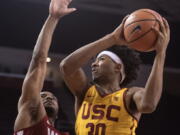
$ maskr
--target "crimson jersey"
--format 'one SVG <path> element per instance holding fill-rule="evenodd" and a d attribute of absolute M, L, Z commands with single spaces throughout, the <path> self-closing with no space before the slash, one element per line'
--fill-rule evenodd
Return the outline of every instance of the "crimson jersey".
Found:
<path fill-rule="evenodd" d="M 47 116 L 45 116 L 40 122 L 30 127 L 26 128 L 20 130 L 15 132 L 13 135 L 70 135 L 67 133 L 62 133 L 57 130 L 49 124 L 49 121 Z"/>

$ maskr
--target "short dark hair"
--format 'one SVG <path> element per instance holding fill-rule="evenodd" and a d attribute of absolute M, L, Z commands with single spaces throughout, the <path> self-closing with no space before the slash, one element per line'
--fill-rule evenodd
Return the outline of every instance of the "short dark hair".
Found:
<path fill-rule="evenodd" d="M 137 79 L 138 73 L 138 71 L 140 67 L 140 65 L 142 62 L 140 58 L 139 53 L 133 49 L 129 48 L 126 46 L 115 45 L 111 47 L 107 49 L 107 50 L 112 52 L 119 56 L 122 61 L 124 65 L 125 71 L 126 76 L 124 80 L 120 85 L 122 86 L 120 87 L 124 87 L 134 80 Z"/>

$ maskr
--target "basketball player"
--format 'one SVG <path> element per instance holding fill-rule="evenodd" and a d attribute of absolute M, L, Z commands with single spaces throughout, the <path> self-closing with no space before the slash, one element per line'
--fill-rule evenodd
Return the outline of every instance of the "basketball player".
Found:
<path fill-rule="evenodd" d="M 72 8 L 68 8 L 68 6 L 71 1 L 72 0 L 51 0 L 50 6 L 49 9 L 49 15 L 41 31 L 37 40 L 37 42 L 34 48 L 32 59 L 27 73 L 24 80 L 22 88 L 22 93 L 18 103 L 18 114 L 15 122 L 14 129 L 14 135 L 67 135 L 67 133 L 61 133 L 54 128 L 54 124 L 56 119 L 57 119 L 58 109 L 58 103 L 57 99 L 52 93 L 45 91 L 46 92 L 41 92 L 45 78 L 46 72 L 46 67 L 47 65 L 46 60 L 51 42 L 52 36 L 54 32 L 54 30 L 59 20 L 64 16 L 71 13 L 77 9 Z"/>
<path fill-rule="evenodd" d="M 135 135 L 135 130 L 143 113 L 152 113 L 156 108 L 161 96 L 162 90 L 162 84 L 164 63 L 166 54 L 166 50 L 170 37 L 170 30 L 167 21 L 163 18 L 163 22 L 159 22 L 161 27 L 161 32 L 153 28 L 151 29 L 159 35 L 155 48 L 156 54 L 151 72 L 147 82 L 144 88 L 140 87 L 134 87 L 126 88 L 126 85 L 137 78 L 137 73 L 140 62 L 139 57 L 136 52 L 122 45 L 127 44 L 123 37 L 123 26 L 125 18 L 120 26 L 112 33 L 94 42 L 84 46 L 72 53 L 63 60 L 60 65 L 60 69 L 67 85 L 75 97 L 75 111 L 77 116 L 75 129 L 77 135 Z M 95 56 L 97 56 L 95 61 L 91 65 L 92 70 L 93 84 L 90 83 L 81 67 Z"/>

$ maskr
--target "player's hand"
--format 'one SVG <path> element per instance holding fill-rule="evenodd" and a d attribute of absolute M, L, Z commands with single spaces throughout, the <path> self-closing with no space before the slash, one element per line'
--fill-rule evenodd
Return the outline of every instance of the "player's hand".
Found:
<path fill-rule="evenodd" d="M 68 8 L 68 7 L 72 0 L 51 0 L 49 8 L 49 14 L 54 17 L 59 18 L 60 18 L 73 12 L 76 11 L 76 8 Z"/>
<path fill-rule="evenodd" d="M 114 37 L 115 41 L 116 44 L 119 45 L 128 45 L 128 44 L 124 37 L 124 24 L 126 20 L 129 16 L 128 14 L 126 17 L 125 16 L 122 22 L 112 33 Z"/>
<path fill-rule="evenodd" d="M 169 25 L 166 19 L 164 17 L 162 22 L 159 21 L 160 26 L 160 30 L 155 29 L 157 28 L 152 28 L 158 35 L 158 37 L 155 47 L 156 52 L 159 53 L 165 53 L 168 45 L 169 44 L 170 36 L 170 30 Z"/>

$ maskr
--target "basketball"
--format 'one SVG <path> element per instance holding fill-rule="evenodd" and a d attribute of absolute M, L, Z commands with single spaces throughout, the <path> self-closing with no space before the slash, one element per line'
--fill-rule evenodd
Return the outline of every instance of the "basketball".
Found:
<path fill-rule="evenodd" d="M 130 48 L 133 48 L 139 51 L 144 52 L 154 51 L 154 46 L 157 40 L 158 36 L 152 29 L 152 27 L 154 27 L 158 29 L 160 29 L 160 26 L 158 20 L 162 22 L 162 18 L 160 14 L 150 9 L 139 9 L 130 14 L 130 15 L 126 20 L 124 24 L 124 36 L 126 41 L 127 41 Z"/>

